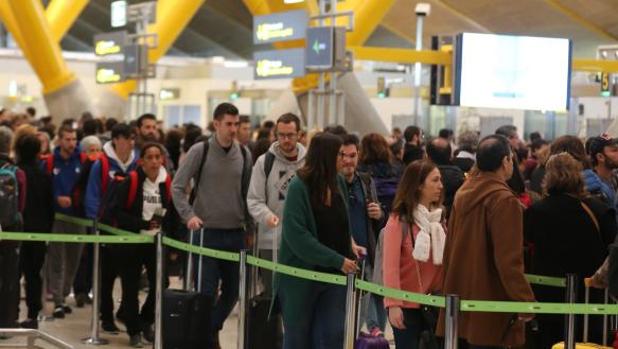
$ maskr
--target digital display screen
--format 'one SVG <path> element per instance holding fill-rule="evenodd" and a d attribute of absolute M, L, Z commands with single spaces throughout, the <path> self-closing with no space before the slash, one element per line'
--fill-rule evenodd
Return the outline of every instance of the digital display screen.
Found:
<path fill-rule="evenodd" d="M 455 103 L 459 106 L 552 111 L 565 111 L 568 107 L 570 92 L 571 64 L 571 43 L 570 39 L 468 33 L 464 33 L 457 36 L 456 52 Z"/>

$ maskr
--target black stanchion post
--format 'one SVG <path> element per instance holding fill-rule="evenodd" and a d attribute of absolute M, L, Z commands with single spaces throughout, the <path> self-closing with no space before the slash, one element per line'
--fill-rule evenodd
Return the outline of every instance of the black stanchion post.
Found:
<path fill-rule="evenodd" d="M 567 314 L 565 321 L 565 349 L 575 349 L 575 314 Z M 575 274 L 567 274 L 566 279 L 566 303 L 576 303 L 576 286 L 577 279 Z"/>
<path fill-rule="evenodd" d="M 457 349 L 458 345 L 458 317 L 460 309 L 460 300 L 458 295 L 446 295 L 445 300 L 445 349 Z"/>
<path fill-rule="evenodd" d="M 247 295 L 249 274 L 247 268 L 247 260 L 248 250 L 244 249 L 240 251 L 239 270 L 239 309 L 238 336 L 237 349 L 246 349 L 246 341 L 247 329 L 246 325 L 247 317 Z"/>
<path fill-rule="evenodd" d="M 96 241 L 93 246 L 93 281 L 92 288 L 93 296 L 91 322 L 91 336 L 83 340 L 84 343 L 90 345 L 106 345 L 110 341 L 99 337 L 99 323 L 100 301 L 100 244 Z M 98 222 L 94 218 L 92 227 L 94 236 L 99 236 Z"/>
<path fill-rule="evenodd" d="M 355 333 L 355 287 L 356 273 L 348 273 L 346 281 L 346 311 L 344 337 L 344 342 L 343 349 L 353 349 L 354 345 Z"/>
<path fill-rule="evenodd" d="M 162 340 L 162 303 L 163 299 L 162 295 L 163 291 L 165 275 L 163 269 L 164 260 L 163 245 L 163 233 L 159 232 L 156 236 L 156 262 L 157 260 L 156 269 L 156 292 L 155 297 L 156 301 L 155 306 L 155 336 L 154 349 L 163 349 Z"/>

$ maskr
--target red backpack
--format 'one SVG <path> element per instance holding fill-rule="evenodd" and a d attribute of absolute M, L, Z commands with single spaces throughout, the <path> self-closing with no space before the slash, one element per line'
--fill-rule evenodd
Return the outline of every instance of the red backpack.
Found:
<path fill-rule="evenodd" d="M 128 209 L 134 204 L 137 193 L 138 185 L 138 172 L 134 170 L 129 173 L 129 178 L 130 182 L 129 187 L 129 191 L 125 205 L 125 209 Z M 166 199 L 168 203 L 172 201 L 171 194 L 171 188 L 172 180 L 170 175 L 168 174 L 165 181 L 166 195 Z"/>

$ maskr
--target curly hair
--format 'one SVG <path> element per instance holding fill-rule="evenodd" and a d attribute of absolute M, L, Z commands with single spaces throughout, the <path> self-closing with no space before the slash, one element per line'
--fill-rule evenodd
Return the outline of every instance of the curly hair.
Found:
<path fill-rule="evenodd" d="M 543 188 L 546 195 L 565 194 L 569 194 L 581 198 L 587 197 L 587 193 L 585 189 L 584 180 L 582 173 L 583 168 L 582 163 L 566 152 L 562 152 L 551 156 L 546 164 L 546 172 L 543 184 Z"/>

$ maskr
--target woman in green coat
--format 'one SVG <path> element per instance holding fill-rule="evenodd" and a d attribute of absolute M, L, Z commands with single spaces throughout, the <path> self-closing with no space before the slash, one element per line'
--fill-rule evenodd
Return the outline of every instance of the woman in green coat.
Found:
<path fill-rule="evenodd" d="M 278 260 L 283 264 L 305 269 L 331 273 L 348 273 L 357 271 L 355 259 L 359 248 L 353 243 L 350 232 L 347 205 L 343 179 L 337 176 L 342 140 L 333 134 L 321 133 L 312 138 L 304 167 L 299 170 L 296 178 L 290 183 L 284 208 L 282 227 L 282 240 Z M 284 329 L 284 349 L 341 348 L 343 344 L 345 315 L 345 287 L 316 282 L 276 273 L 274 287 L 282 309 Z"/>

